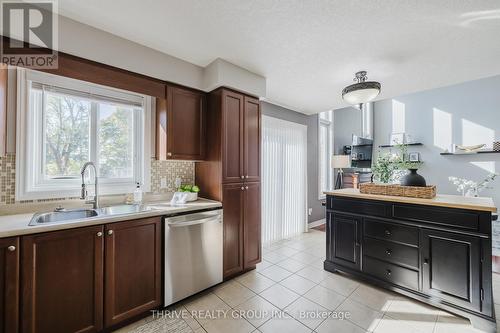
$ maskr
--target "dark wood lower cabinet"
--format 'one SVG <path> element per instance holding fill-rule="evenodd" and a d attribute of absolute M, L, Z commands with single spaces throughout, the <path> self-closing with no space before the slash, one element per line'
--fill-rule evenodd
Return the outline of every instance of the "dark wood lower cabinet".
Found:
<path fill-rule="evenodd" d="M 103 241 L 103 225 L 26 236 L 22 237 L 22 254 L 21 265 L 22 269 L 21 290 L 22 297 L 21 314 L 21 323 L 22 332 L 29 333 L 39 333 L 97 332 L 103 328 Z"/>
<path fill-rule="evenodd" d="M 470 319 L 474 326 L 488 332 L 496 332 L 496 324 L 492 290 L 491 249 L 491 212 L 438 207 L 331 196 L 327 196 L 327 257 L 324 264 L 325 270 L 346 272 L 378 285 Z"/>
<path fill-rule="evenodd" d="M 108 327 L 160 306 L 161 302 L 161 218 L 142 219 L 110 224 L 105 226 L 105 326 Z"/>
<path fill-rule="evenodd" d="M 244 217 L 243 221 L 244 239 L 243 243 L 244 251 L 244 268 L 246 269 L 251 268 L 261 261 L 261 206 L 260 183 L 248 183 L 245 185 L 244 198 Z"/>
<path fill-rule="evenodd" d="M 224 278 L 225 277 L 231 276 L 242 271 L 244 267 L 243 258 L 243 221 L 244 189 L 243 184 L 228 184 L 223 186 L 223 196 L 224 200 L 223 207 L 224 211 L 223 214 L 223 271 Z"/>
<path fill-rule="evenodd" d="M 19 310 L 19 257 L 20 249 L 19 249 L 19 237 L 8 238 L 0 239 L 0 333 L 13 333 L 18 332 Z"/>

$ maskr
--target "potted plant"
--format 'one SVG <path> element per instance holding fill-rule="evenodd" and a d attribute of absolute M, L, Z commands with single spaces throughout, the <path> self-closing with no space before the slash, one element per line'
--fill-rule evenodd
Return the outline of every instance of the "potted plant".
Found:
<path fill-rule="evenodd" d="M 200 190 L 198 186 L 190 184 L 183 184 L 185 185 L 180 185 L 178 189 L 177 188 L 177 192 L 183 192 L 187 194 L 187 198 L 186 201 L 196 201 L 198 198 L 198 193 Z"/>
<path fill-rule="evenodd" d="M 396 158 L 393 154 L 387 153 L 383 153 L 379 152 L 377 158 L 372 166 L 373 179 L 379 182 L 386 184 L 393 180 L 393 176 L 397 168 Z"/>
<path fill-rule="evenodd" d="M 397 145 L 400 152 L 396 163 L 398 164 L 397 169 L 402 170 L 409 170 L 409 173 L 407 173 L 401 177 L 400 184 L 404 186 L 414 186 L 425 187 L 426 183 L 425 178 L 417 173 L 417 171 L 423 163 L 419 161 L 410 161 L 408 158 L 408 145 L 404 144 Z"/>

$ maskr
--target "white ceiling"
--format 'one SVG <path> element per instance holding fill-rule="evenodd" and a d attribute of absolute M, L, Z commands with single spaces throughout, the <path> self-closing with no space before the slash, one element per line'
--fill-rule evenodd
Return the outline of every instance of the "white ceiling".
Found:
<path fill-rule="evenodd" d="M 380 99 L 500 74 L 500 0 L 225 0 L 59 0 L 59 10 L 62 15 L 204 67 L 217 58 L 222 58 L 267 78 L 267 100 L 307 114 L 346 106 L 341 97 L 342 88 L 351 83 L 355 71 L 367 69 L 369 78 L 382 83 Z"/>

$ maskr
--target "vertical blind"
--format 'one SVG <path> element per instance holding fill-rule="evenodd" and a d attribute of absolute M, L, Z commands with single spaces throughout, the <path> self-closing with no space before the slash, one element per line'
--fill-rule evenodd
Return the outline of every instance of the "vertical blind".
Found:
<path fill-rule="evenodd" d="M 262 241 L 266 244 L 293 236 L 306 231 L 307 223 L 307 126 L 267 116 L 263 116 L 262 121 L 263 126 L 262 137 Z"/>

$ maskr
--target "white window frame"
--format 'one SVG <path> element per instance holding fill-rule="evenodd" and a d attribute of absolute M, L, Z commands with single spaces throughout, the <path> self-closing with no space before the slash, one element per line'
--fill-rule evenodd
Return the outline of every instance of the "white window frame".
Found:
<path fill-rule="evenodd" d="M 150 191 L 151 145 L 151 124 L 152 100 L 150 96 L 144 95 L 64 77 L 22 68 L 17 68 L 17 88 L 16 163 L 16 201 L 27 200 L 76 197 L 80 196 L 81 179 L 55 179 L 48 181 L 41 180 L 42 147 L 41 143 L 34 143 L 37 139 L 42 137 L 42 127 L 40 123 L 41 117 L 35 115 L 30 105 L 30 90 L 31 82 L 37 82 L 45 85 L 59 87 L 97 96 L 104 96 L 110 98 L 142 104 L 143 112 L 136 112 L 134 116 L 135 130 L 136 130 L 134 146 L 134 174 L 133 179 L 99 179 L 99 192 L 105 195 L 129 193 L 133 191 L 137 182 L 141 184 L 144 191 Z"/>
<path fill-rule="evenodd" d="M 333 110 L 327 111 L 325 112 L 330 112 L 330 119 L 325 119 L 321 117 L 321 114 L 318 114 L 318 154 L 322 154 L 323 154 L 320 143 L 321 137 L 321 128 L 323 127 L 327 129 L 327 155 L 325 159 L 327 163 L 327 188 L 333 188 L 333 170 L 331 167 L 331 157 L 333 154 L 334 141 L 333 130 Z M 322 200 L 326 199 L 326 195 L 322 192 L 321 175 L 321 165 L 318 164 L 318 200 Z M 320 160 L 319 155 L 318 156 L 318 163 Z"/>

